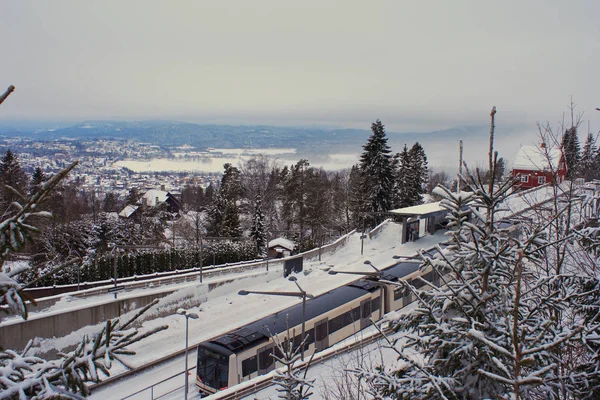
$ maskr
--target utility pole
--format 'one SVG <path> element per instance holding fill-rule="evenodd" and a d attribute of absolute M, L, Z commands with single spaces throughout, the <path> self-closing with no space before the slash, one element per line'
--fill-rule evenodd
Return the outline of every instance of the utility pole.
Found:
<path fill-rule="evenodd" d="M 457 185 L 456 192 L 458 193 L 460 192 L 461 182 L 462 171 L 463 159 L 463 143 L 462 138 L 459 142 L 459 165 L 458 172 Z"/>

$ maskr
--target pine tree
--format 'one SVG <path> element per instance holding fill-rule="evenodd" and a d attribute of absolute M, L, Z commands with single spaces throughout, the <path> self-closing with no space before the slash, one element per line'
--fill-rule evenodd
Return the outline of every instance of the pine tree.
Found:
<path fill-rule="evenodd" d="M 239 212 L 238 208 L 234 200 L 229 200 L 227 202 L 223 216 L 221 236 L 226 237 L 240 237 L 242 233 L 240 225 Z"/>
<path fill-rule="evenodd" d="M 265 217 L 262 210 L 262 199 L 259 191 L 255 197 L 254 215 L 253 213 L 252 224 L 250 234 L 256 245 L 256 249 L 257 255 L 262 256 L 266 256 L 266 243 L 267 239 L 266 234 Z"/>
<path fill-rule="evenodd" d="M 241 181 L 240 171 L 230 163 L 224 163 L 224 172 L 223 176 L 221 180 L 220 190 L 221 196 L 227 200 L 238 200 L 241 196 L 243 192 Z"/>
<path fill-rule="evenodd" d="M 573 126 L 566 130 L 562 139 L 562 147 L 567 167 L 567 179 L 573 179 L 579 176 L 579 164 L 581 159 L 580 144 L 576 126 Z"/>
<path fill-rule="evenodd" d="M 36 167 L 32 176 L 29 193 L 30 195 L 31 196 L 37 192 L 40 188 L 43 182 L 45 182 L 47 178 L 43 171 L 40 167 Z"/>
<path fill-rule="evenodd" d="M 325 229 L 329 226 L 332 220 L 333 209 L 332 208 L 332 199 L 330 193 L 330 183 L 326 173 L 323 169 L 319 170 L 312 168 L 307 171 L 305 189 L 305 212 L 306 224 L 310 227 L 312 239 L 320 242 Z"/>
<path fill-rule="evenodd" d="M 594 136 L 592 133 L 588 133 L 582 152 L 581 157 L 580 167 L 581 175 L 586 181 L 593 179 L 598 176 L 597 165 L 595 165 L 595 158 L 597 150 Z"/>
<path fill-rule="evenodd" d="M 394 193 L 395 197 L 395 202 L 394 207 L 399 208 L 408 207 L 414 205 L 412 202 L 413 200 L 412 187 L 413 183 L 411 167 L 411 157 L 406 143 L 401 153 L 398 153 L 394 156 L 396 169 L 395 170 L 395 179 L 394 183 L 395 187 Z"/>
<path fill-rule="evenodd" d="M 22 195 L 28 194 L 28 180 L 26 175 L 21 168 L 17 157 L 9 148 L 0 161 L 0 212 L 5 214 L 13 201 L 21 201 L 23 198 L 13 191 L 15 190 Z"/>
<path fill-rule="evenodd" d="M 300 240 L 304 233 L 306 222 L 306 196 L 307 176 L 312 173 L 312 168 L 309 168 L 309 163 L 306 159 L 302 159 L 289 169 L 285 168 L 282 170 L 283 190 L 284 199 L 282 213 L 287 225 L 287 230 L 291 230 L 296 226 L 300 234 Z"/>
<path fill-rule="evenodd" d="M 227 203 L 219 193 L 214 195 L 212 203 L 210 206 L 208 214 L 208 227 L 207 231 L 209 236 L 213 236 L 218 237 L 222 236 L 223 226 L 223 222 L 225 210 Z"/>
<path fill-rule="evenodd" d="M 372 133 L 367 142 L 363 147 L 364 151 L 360 160 L 360 168 L 363 180 L 363 194 L 367 207 L 367 212 L 371 213 L 375 220 L 379 220 L 382 213 L 389 211 L 393 208 L 394 173 L 392 166 L 392 159 L 390 147 L 387 144 L 388 139 L 385 132 L 384 126 L 379 119 L 371 127 Z"/>
<path fill-rule="evenodd" d="M 495 179 L 495 183 L 499 183 L 503 180 L 505 172 L 505 162 L 503 158 L 504 157 L 499 157 L 497 163 L 494 179 Z"/>
<path fill-rule="evenodd" d="M 117 210 L 118 202 L 116 195 L 112 192 L 108 192 L 105 196 L 102 207 L 104 212 L 114 212 Z"/>
<path fill-rule="evenodd" d="M 358 165 L 353 165 L 350 170 L 348 186 L 348 207 L 352 226 L 356 228 L 361 228 L 363 215 L 361 214 L 366 210 L 363 189 L 363 179 Z"/>
<path fill-rule="evenodd" d="M 408 169 L 409 175 L 409 191 L 410 189 L 409 202 L 410 206 L 422 203 L 428 177 L 427 158 L 423 148 L 417 141 L 411 148 L 408 153 L 409 163 Z"/>

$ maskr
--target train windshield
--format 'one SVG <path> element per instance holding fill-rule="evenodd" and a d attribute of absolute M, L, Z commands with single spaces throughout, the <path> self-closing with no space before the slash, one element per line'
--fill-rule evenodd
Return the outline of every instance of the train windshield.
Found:
<path fill-rule="evenodd" d="M 229 355 L 219 353 L 218 350 L 199 346 L 198 348 L 197 371 L 197 375 L 199 380 L 206 385 L 218 390 L 228 387 L 229 363 Z"/>

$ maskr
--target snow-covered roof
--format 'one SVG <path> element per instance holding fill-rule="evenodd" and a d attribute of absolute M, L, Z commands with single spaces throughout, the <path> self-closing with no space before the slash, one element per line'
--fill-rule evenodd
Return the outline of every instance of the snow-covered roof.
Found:
<path fill-rule="evenodd" d="M 294 242 L 290 240 L 283 238 L 277 238 L 270 241 L 269 240 L 268 246 L 269 248 L 278 247 L 276 246 L 282 247 L 288 250 L 294 250 L 295 246 Z"/>
<path fill-rule="evenodd" d="M 127 205 L 118 215 L 121 217 L 125 218 L 129 218 L 139 207 L 140 206 L 131 205 Z"/>
<path fill-rule="evenodd" d="M 537 171 L 549 170 L 551 165 L 554 170 L 558 169 L 558 167 L 562 154 L 560 148 L 546 148 L 535 146 L 522 146 L 518 152 L 513 163 L 513 169 Z"/>
<path fill-rule="evenodd" d="M 146 192 L 142 197 L 142 199 L 145 199 L 145 204 L 149 206 L 155 206 L 166 201 L 168 196 L 169 192 L 159 190 L 155 189 L 151 189 Z M 144 202 L 144 200 L 141 201 Z"/>
<path fill-rule="evenodd" d="M 448 211 L 439 205 L 442 202 L 433 202 L 435 203 L 430 203 L 408 207 L 391 210 L 388 212 L 400 215 L 408 215 L 413 216 L 430 214 L 444 211 Z"/>

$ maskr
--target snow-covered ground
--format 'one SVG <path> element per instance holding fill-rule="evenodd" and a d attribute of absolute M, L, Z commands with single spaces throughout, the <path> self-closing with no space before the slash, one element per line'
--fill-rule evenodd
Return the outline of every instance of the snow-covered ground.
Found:
<path fill-rule="evenodd" d="M 276 276 L 271 275 L 264 277 L 242 279 L 215 289 L 206 295 L 206 300 L 200 307 L 190 309 L 199 315 L 199 319 L 189 321 L 190 347 L 222 333 L 231 330 L 299 302 L 296 298 L 255 295 L 242 297 L 236 294 L 241 289 L 280 291 L 296 290 L 295 284 L 282 278 L 280 271 Z M 432 236 L 425 236 L 416 242 L 400 245 L 400 225 L 391 223 L 386 225 L 374 240 L 365 240 L 364 256 L 360 254 L 360 234 L 352 235 L 346 245 L 331 253 L 322 255 L 322 261 L 305 262 L 304 273 L 298 275 L 298 282 L 303 289 L 316 296 L 357 279 L 356 275 L 330 275 L 326 272 L 333 267 L 345 270 L 368 271 L 368 266 L 363 265 L 365 260 L 369 260 L 380 269 L 394 264 L 393 255 L 414 255 L 418 249 L 431 247 L 444 239 L 444 233 L 440 232 Z M 143 326 L 148 328 L 163 325 L 169 325 L 169 329 L 139 343 L 132 348 L 138 353 L 127 360 L 131 365 L 139 366 L 185 347 L 185 318 L 177 315 L 147 321 Z M 168 377 L 183 371 L 184 360 L 180 358 L 121 383 L 98 390 L 92 397 L 98 399 L 116 399 L 125 397 Z M 183 375 L 178 379 L 156 388 L 154 393 L 162 393 L 183 384 Z M 151 392 L 147 391 L 134 398 L 148 398 Z M 195 355 L 190 353 L 189 365 L 194 366 Z"/>
<path fill-rule="evenodd" d="M 151 317 L 142 324 L 145 329 L 168 324 L 169 328 L 131 347 L 138 354 L 125 358 L 130 366 L 137 367 L 185 348 L 185 318 L 179 315 L 161 316 L 160 308 L 168 304 L 175 304 L 191 296 L 200 299 L 201 305 L 190 309 L 199 315 L 198 320 L 189 319 L 190 347 L 223 333 L 290 306 L 301 300 L 294 298 L 256 295 L 243 297 L 236 295 L 240 289 L 275 291 L 287 291 L 296 289 L 295 285 L 282 277 L 280 269 L 258 277 L 243 277 L 208 292 L 205 284 L 192 283 L 183 285 L 181 289 L 163 299 L 150 313 Z M 370 260 L 377 268 L 385 268 L 394 264 L 393 255 L 412 256 L 420 249 L 430 248 L 444 239 L 444 232 L 426 236 L 413 243 L 400 244 L 401 228 L 398 224 L 388 223 L 374 239 L 366 239 L 364 245 L 364 256 L 360 254 L 361 245 L 360 234 L 352 234 L 345 245 L 330 253 L 323 253 L 321 261 L 304 261 L 304 274 L 298 274 L 298 282 L 303 289 L 316 296 L 355 280 L 357 276 L 345 275 L 330 275 L 326 272 L 332 268 L 351 271 L 370 271 L 363 261 Z M 158 367 L 116 384 L 99 389 L 91 397 L 98 399 L 122 399 L 183 371 L 185 364 L 182 356 Z M 99 330 L 97 326 L 84 328 L 66 337 L 48 340 L 42 344 L 43 349 L 57 349 L 76 342 L 81 336 Z M 347 367 L 350 362 L 343 357 L 339 357 L 337 365 L 334 359 L 319 365 L 312 374 L 322 380 L 327 376 L 326 369 L 337 371 Z M 538 203 L 552 194 L 544 190 L 537 195 L 528 195 L 528 199 L 515 197 L 515 203 L 508 205 L 512 212 L 520 211 L 533 203 Z M 183 374 L 179 377 L 154 388 L 154 398 L 183 385 Z M 265 393 L 251 397 L 261 399 L 274 398 L 274 392 L 267 388 Z M 376 344 L 367 353 L 383 357 Z M 150 398 L 149 390 L 130 398 Z M 189 355 L 189 366 L 195 366 L 195 355 L 193 351 Z M 190 379 L 191 395 L 195 395 L 192 373 Z M 112 374 L 121 372 L 124 368 L 114 367 Z M 104 301 L 98 298 L 86 301 Z M 321 391 L 316 387 L 315 395 Z M 350 354 L 351 359 L 357 355 Z"/>

